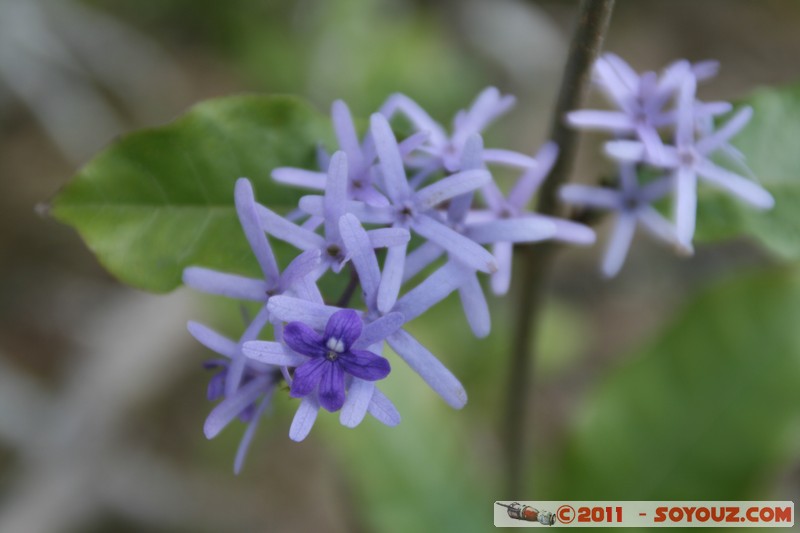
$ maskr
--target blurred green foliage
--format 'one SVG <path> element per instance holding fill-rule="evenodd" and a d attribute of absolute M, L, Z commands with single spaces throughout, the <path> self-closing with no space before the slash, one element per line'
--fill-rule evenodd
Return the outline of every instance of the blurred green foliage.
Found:
<path fill-rule="evenodd" d="M 126 136 L 98 155 L 57 195 L 52 204 L 52 213 L 58 219 L 75 227 L 103 265 L 120 280 L 137 288 L 165 292 L 180 286 L 182 270 L 191 264 L 246 274 L 257 274 L 258 269 L 248 244 L 242 233 L 233 202 L 234 183 L 238 177 L 248 177 L 253 183 L 258 199 L 283 214 L 295 208 L 303 192 L 276 184 L 270 177 L 271 170 L 281 165 L 315 168 L 315 150 L 319 140 L 331 137 L 329 120 L 298 99 L 286 97 L 242 96 L 214 100 L 198 105 L 176 122 L 166 126 L 137 132 Z"/>
<path fill-rule="evenodd" d="M 655 500 L 745 500 L 769 497 L 774 475 L 790 461 L 797 459 L 797 430 L 800 425 L 800 335 L 800 276 L 795 268 L 770 269 L 726 281 L 694 300 L 649 346 L 609 374 L 585 400 L 564 452 L 555 485 L 544 491 L 554 499 Z"/>

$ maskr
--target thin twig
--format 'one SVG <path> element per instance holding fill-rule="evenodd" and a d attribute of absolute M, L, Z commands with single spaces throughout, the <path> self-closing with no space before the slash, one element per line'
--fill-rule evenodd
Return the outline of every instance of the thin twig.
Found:
<path fill-rule="evenodd" d="M 359 279 L 356 270 L 352 267 L 352 263 L 350 263 L 350 279 L 342 294 L 335 304 L 336 306 L 342 308 L 348 306 L 351 299 L 355 292 L 355 291 L 359 284 Z"/>
<path fill-rule="evenodd" d="M 515 316 L 512 353 L 507 384 L 503 440 L 505 445 L 505 489 L 507 498 L 521 498 L 525 472 L 525 457 L 530 455 L 529 451 L 523 454 L 525 434 L 529 408 L 527 390 L 533 379 L 532 370 L 539 323 L 550 266 L 556 246 L 550 242 L 519 248 L 522 253 L 520 275 L 521 283 Z M 602 46 L 615 0 L 581 0 L 579 14 L 562 80 L 558 99 L 552 120 L 550 138 L 559 145 L 559 156 L 549 177 L 540 190 L 537 208 L 540 213 L 550 215 L 558 214 L 557 190 L 568 179 L 575 157 L 577 134 L 565 126 L 563 119 L 565 113 L 579 107 L 587 91 L 591 68 Z"/>

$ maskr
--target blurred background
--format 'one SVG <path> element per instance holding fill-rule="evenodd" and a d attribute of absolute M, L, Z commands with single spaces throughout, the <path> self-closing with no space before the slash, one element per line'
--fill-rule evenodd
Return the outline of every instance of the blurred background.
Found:
<path fill-rule="evenodd" d="M 488 132 L 487 143 L 531 153 L 545 140 L 577 5 L 574 1 L 339 0 L 259 1 L 0 0 L 0 533 L 9 532 L 482 531 L 492 528 L 492 503 L 501 498 L 501 427 L 513 299 L 493 300 L 493 334 L 478 342 L 469 336 L 456 301 L 448 300 L 411 330 L 463 381 L 471 400 L 463 411 L 453 412 L 407 369 L 397 365 L 385 388 L 404 416 L 402 425 L 388 429 L 370 419 L 353 431 L 339 426 L 335 416 L 323 416 L 305 443 L 292 443 L 287 435 L 295 403 L 283 397 L 260 429 L 243 473 L 235 478 L 231 463 L 244 426 L 235 422 L 212 442 L 203 437 L 207 375 L 200 363 L 210 355 L 184 329 L 189 318 L 236 330 L 237 307 L 182 290 L 169 295 L 144 294 L 121 286 L 102 269 L 74 231 L 48 218 L 40 207 L 93 155 L 121 133 L 168 122 L 199 100 L 246 91 L 301 94 L 326 111 L 334 98 L 344 98 L 356 114 L 367 116 L 393 91 L 408 93 L 445 124 L 487 84 L 518 96 L 517 108 Z M 558 257 L 530 394 L 532 408 L 518 422 L 528 428 L 527 491 L 517 499 L 795 499 L 800 498 L 800 406 L 796 328 L 800 311 L 786 296 L 800 294 L 795 276 L 746 239 L 702 246 L 690 261 L 641 238 L 618 279 L 606 283 L 597 273 L 605 226 L 598 247 L 566 250 Z M 701 98 L 734 100 L 761 86 L 795 82 L 800 76 L 800 4 L 787 0 L 617 1 L 606 46 L 640 69 L 659 69 L 676 58 L 721 60 L 720 76 L 701 88 Z M 599 156 L 599 137 L 584 136 L 575 180 L 590 181 L 611 169 Z M 747 283 L 725 283 L 744 275 Z"/>

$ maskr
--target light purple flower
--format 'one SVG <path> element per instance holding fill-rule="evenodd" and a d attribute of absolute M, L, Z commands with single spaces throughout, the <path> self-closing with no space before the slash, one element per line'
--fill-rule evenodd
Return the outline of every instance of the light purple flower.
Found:
<path fill-rule="evenodd" d="M 262 302 L 264 306 L 250 327 L 253 331 L 251 335 L 252 339 L 256 338 L 261 330 L 270 320 L 266 307 L 270 297 L 277 294 L 290 293 L 305 297 L 319 293 L 315 282 L 308 276 L 320 268 L 320 251 L 310 250 L 301 254 L 291 262 L 281 275 L 273 253 L 258 219 L 255 200 L 251 184 L 245 177 L 236 181 L 235 191 L 235 204 L 240 223 L 263 273 L 263 279 L 256 279 L 238 275 L 220 272 L 202 267 L 187 267 L 183 273 L 183 280 L 186 285 L 203 292 L 238 299 Z M 238 354 L 233 359 L 226 378 L 225 395 L 230 397 L 239 386 L 244 370 L 244 357 Z"/>
<path fill-rule="evenodd" d="M 234 463 L 234 471 L 237 475 L 243 466 L 248 450 L 263 414 L 269 405 L 276 386 L 281 377 L 281 370 L 276 366 L 245 360 L 242 350 L 244 343 L 255 338 L 254 331 L 260 328 L 259 323 L 254 321 L 256 325 L 251 324 L 237 343 L 232 340 L 199 323 L 191 322 L 188 325 L 189 332 L 203 345 L 227 359 L 211 360 L 205 364 L 206 368 L 220 370 L 209 381 L 207 396 L 210 401 L 222 400 L 209 414 L 204 425 L 204 432 L 207 438 L 213 439 L 236 417 L 248 424 L 245 433 L 239 445 Z M 225 389 L 232 361 L 243 361 L 240 386 L 230 395 L 226 394 Z"/>
<path fill-rule="evenodd" d="M 636 227 L 640 225 L 654 237 L 674 246 L 685 253 L 691 253 L 691 248 L 679 242 L 674 227 L 651 204 L 669 193 L 673 187 L 671 177 L 660 178 L 646 185 L 640 186 L 637 180 L 635 165 L 623 163 L 620 167 L 620 188 L 616 190 L 608 188 L 574 184 L 567 184 L 560 189 L 561 199 L 568 203 L 596 209 L 616 211 L 617 215 L 614 228 L 601 267 L 603 275 L 610 278 L 617 274 L 625 261 Z"/>
<path fill-rule="evenodd" d="M 711 155 L 726 143 L 743 128 L 752 116 L 752 108 L 742 107 L 734 116 L 712 133 L 707 133 L 699 139 L 695 139 L 697 120 L 694 107 L 696 83 L 693 77 L 687 77 L 680 88 L 678 104 L 678 116 L 675 134 L 675 146 L 665 146 L 661 157 L 657 160 L 651 159 L 642 143 L 635 141 L 611 141 L 606 146 L 607 153 L 621 161 L 641 161 L 673 171 L 675 192 L 675 222 L 679 241 L 688 248 L 694 235 L 697 204 L 697 183 L 698 177 L 715 187 L 720 188 L 759 209 L 771 209 L 775 202 L 771 194 L 755 182 L 719 166 L 711 160 Z"/>
<path fill-rule="evenodd" d="M 293 321 L 285 326 L 283 334 L 284 342 L 295 352 L 310 358 L 295 369 L 290 395 L 296 398 L 306 397 L 317 389 L 321 406 L 331 412 L 338 411 L 343 406 L 345 399 L 345 374 L 367 381 L 376 381 L 384 378 L 390 373 L 390 366 L 387 360 L 367 350 L 354 348 L 362 332 L 362 322 L 357 313 L 349 309 L 344 309 L 333 314 L 328 321 L 322 336 L 309 326 L 301 322 Z"/>
<path fill-rule="evenodd" d="M 467 236 L 492 246 L 491 250 L 499 269 L 491 275 L 491 288 L 496 295 L 504 295 L 510 286 L 513 249 L 515 243 L 534 242 L 551 238 L 558 241 L 581 245 L 592 244 L 595 240 L 594 231 L 584 225 L 559 218 L 541 215 L 526 210 L 534 195 L 550 171 L 557 157 L 558 149 L 554 143 L 546 143 L 535 156 L 536 166 L 525 171 L 506 197 L 492 180 L 480 190 L 489 209 L 466 209 L 455 199 L 451 202 L 448 211 L 448 219 L 455 229 L 459 230 Z M 441 256 L 442 249 L 432 243 L 425 243 L 407 256 L 404 280 L 408 280 Z M 464 151 L 465 162 L 461 165 L 471 165 L 467 161 L 470 151 L 469 144 Z M 462 294 L 462 302 L 467 312 L 468 306 Z M 479 150 L 479 138 L 473 141 Z M 468 309 L 478 309 L 472 303 Z M 461 292 L 470 290 L 463 286 Z M 473 328 L 477 336 L 482 336 Z"/>
<path fill-rule="evenodd" d="M 320 199 L 320 209 L 317 215 L 324 225 L 324 237 L 307 227 L 291 222 L 263 206 L 258 206 L 258 213 L 264 229 L 271 235 L 304 251 L 317 250 L 322 260 L 323 268 L 315 274 L 320 277 L 328 267 L 338 273 L 346 262 L 338 226 L 339 219 L 348 209 L 348 197 L 347 188 L 349 159 L 344 152 L 338 151 L 331 158 L 325 188 L 325 194 Z M 405 228 L 381 228 L 370 231 L 370 238 L 374 247 L 404 248 L 410 238 L 410 234 Z"/>
<path fill-rule="evenodd" d="M 567 113 L 567 122 L 574 127 L 608 131 L 620 136 L 635 135 L 643 144 L 650 159 L 657 160 L 662 156 L 663 143 L 657 129 L 676 123 L 676 114 L 665 107 L 675 98 L 680 87 L 689 79 L 704 79 L 716 73 L 717 62 L 701 62 L 693 65 L 685 60 L 676 61 L 666 68 L 661 77 L 651 70 L 639 75 L 623 60 L 613 53 L 606 53 L 597 60 L 594 67 L 594 82 L 615 106 L 619 107 L 617 111 L 594 110 L 580 110 Z M 692 101 L 696 116 L 708 119 L 729 111 L 732 106 L 725 102 L 702 103 Z"/>
<path fill-rule="evenodd" d="M 347 206 L 347 211 L 356 215 L 364 223 L 390 224 L 395 228 L 407 228 L 442 247 L 471 268 L 485 272 L 496 271 L 496 262 L 489 252 L 479 244 L 453 230 L 440 220 L 434 209 L 437 205 L 478 188 L 490 180 L 492 176 L 485 170 L 468 170 L 450 176 L 417 191 L 412 190 L 406 176 L 397 142 L 386 118 L 379 114 L 373 114 L 371 124 L 371 133 L 375 142 L 382 172 L 381 188 L 390 202 L 390 206 L 373 206 L 357 202 L 350 202 Z M 377 307 L 385 313 L 393 307 L 402 280 L 407 246 L 399 245 L 388 250 L 378 293 Z M 324 214 L 324 198 L 310 196 L 302 198 L 299 206 L 312 215 Z"/>
<path fill-rule="evenodd" d="M 332 104 L 331 113 L 334 130 L 340 149 L 346 154 L 348 163 L 347 172 L 347 198 L 362 201 L 368 204 L 387 205 L 385 197 L 374 188 L 374 164 L 376 156 L 374 143 L 369 135 L 360 143 L 349 108 L 343 101 L 337 100 Z M 325 190 L 328 178 L 328 173 L 289 167 L 280 167 L 273 170 L 272 177 L 279 182 L 297 187 L 315 190 Z M 422 133 L 410 137 L 401 143 L 401 150 L 405 156 L 425 141 L 427 135 Z M 318 154 L 320 168 L 328 170 L 331 158 L 321 148 Z"/>
<path fill-rule="evenodd" d="M 470 210 L 474 198 L 471 191 L 452 199 L 448 207 L 444 223 L 454 231 L 480 244 L 508 243 L 509 255 L 514 243 L 523 242 L 529 243 L 551 238 L 556 232 L 556 225 L 542 217 L 523 217 L 515 218 L 488 216 L 478 216 L 479 220 L 467 221 L 475 212 Z M 466 318 L 474 334 L 479 338 L 487 336 L 491 329 L 491 320 L 488 304 L 474 269 L 470 269 L 472 274 L 458 287 L 459 295 Z M 404 273 L 404 281 L 408 280 L 441 256 L 446 251 L 434 242 L 429 241 L 407 255 Z M 482 169 L 484 165 L 482 159 L 482 139 L 476 132 L 466 141 L 462 154 L 461 169 L 468 170 Z M 482 190 L 496 192 L 502 199 L 502 195 L 493 181 L 489 181 Z M 448 261 L 455 263 L 462 263 L 459 258 L 447 251 Z M 497 271 L 491 277 L 497 276 Z"/>
<path fill-rule="evenodd" d="M 424 177 L 442 169 L 452 173 L 461 170 L 462 151 L 467 140 L 472 135 L 481 132 L 499 117 L 509 111 L 515 102 L 514 96 L 502 95 L 495 87 L 489 87 L 480 93 L 469 109 L 458 112 L 454 119 L 452 136 L 449 136 L 443 127 L 429 116 L 418 104 L 403 94 L 394 94 L 381 106 L 380 113 L 389 119 L 399 112 L 406 116 L 418 131 L 428 133 L 428 141 L 419 149 L 431 155 L 426 163 L 422 164 Z M 483 162 L 526 168 L 534 164 L 529 156 L 508 150 L 490 149 L 483 152 Z"/>

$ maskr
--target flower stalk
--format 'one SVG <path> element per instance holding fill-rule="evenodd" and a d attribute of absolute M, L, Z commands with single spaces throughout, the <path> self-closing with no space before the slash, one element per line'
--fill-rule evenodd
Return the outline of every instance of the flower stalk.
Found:
<path fill-rule="evenodd" d="M 550 241 L 525 246 L 520 250 L 521 264 L 519 295 L 516 306 L 511 360 L 507 383 L 502 437 L 505 447 L 505 493 L 508 498 L 520 497 L 526 471 L 525 462 L 529 449 L 525 442 L 529 408 L 528 388 L 533 379 L 532 371 L 540 319 L 552 260 L 557 246 Z M 567 181 L 573 166 L 577 144 L 577 133 L 566 126 L 563 118 L 568 111 L 578 108 L 588 91 L 591 69 L 601 49 L 615 0 L 582 0 L 579 7 L 578 20 L 573 36 L 551 124 L 550 137 L 559 147 L 559 153 L 549 178 L 542 184 L 537 203 L 537 211 L 544 215 L 556 215 L 559 210 L 557 193 L 560 186 Z"/>

